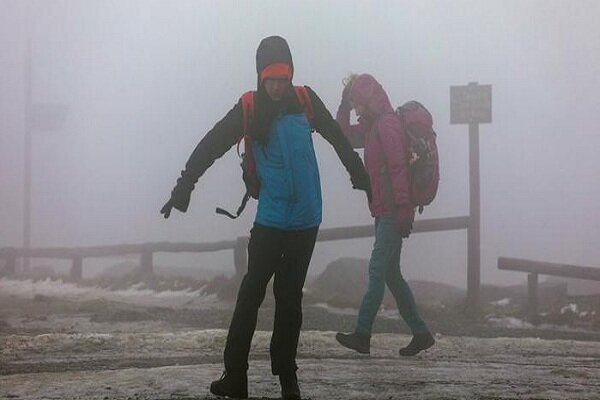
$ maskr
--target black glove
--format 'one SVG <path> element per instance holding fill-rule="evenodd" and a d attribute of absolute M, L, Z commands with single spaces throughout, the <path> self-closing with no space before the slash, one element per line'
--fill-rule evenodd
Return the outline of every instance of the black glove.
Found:
<path fill-rule="evenodd" d="M 405 206 L 406 207 L 399 207 L 395 212 L 395 216 L 394 227 L 397 233 L 403 238 L 408 238 L 412 230 L 413 223 L 414 219 L 414 208 L 409 207 Z"/>
<path fill-rule="evenodd" d="M 160 210 L 160 213 L 163 214 L 165 219 L 169 218 L 171 212 L 173 207 L 173 203 L 171 199 L 169 199 Z"/>
<path fill-rule="evenodd" d="M 195 183 L 193 182 L 187 177 L 182 173 L 183 176 L 178 179 L 176 186 L 172 190 L 170 199 L 167 201 L 160 211 L 160 213 L 164 215 L 164 218 L 169 218 L 172 208 L 176 208 L 178 210 L 182 212 L 186 212 L 190 203 L 191 193 L 194 189 Z"/>
<path fill-rule="evenodd" d="M 369 203 L 371 202 L 372 198 L 370 179 L 368 175 L 364 169 L 360 169 L 360 173 L 351 176 L 351 181 L 353 189 L 364 190 L 367 194 Z"/>
<path fill-rule="evenodd" d="M 408 220 L 409 221 L 398 221 L 395 226 L 395 229 L 398 234 L 403 238 L 408 238 L 412 230 L 412 221 Z"/>

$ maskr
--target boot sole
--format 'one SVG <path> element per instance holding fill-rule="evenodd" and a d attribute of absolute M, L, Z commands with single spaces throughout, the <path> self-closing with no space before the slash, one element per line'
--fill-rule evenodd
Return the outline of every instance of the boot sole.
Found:
<path fill-rule="evenodd" d="M 222 391 L 216 390 L 211 387 L 210 390 L 211 393 L 217 396 L 226 397 L 237 399 L 248 399 L 248 394 L 246 393 L 227 393 Z"/>
<path fill-rule="evenodd" d="M 341 339 L 341 340 L 337 337 L 336 336 L 336 340 L 343 346 L 349 349 L 356 351 L 361 354 L 370 354 L 370 349 L 359 348 L 354 346 L 352 346 L 348 343 L 344 343 L 344 339 Z"/>
<path fill-rule="evenodd" d="M 399 355 L 405 357 L 409 357 L 417 355 L 417 354 L 430 348 L 435 344 L 435 341 L 431 341 L 433 342 L 429 343 L 424 347 L 420 347 L 416 352 L 412 352 L 409 354 L 402 354 L 402 349 L 399 350 Z"/>

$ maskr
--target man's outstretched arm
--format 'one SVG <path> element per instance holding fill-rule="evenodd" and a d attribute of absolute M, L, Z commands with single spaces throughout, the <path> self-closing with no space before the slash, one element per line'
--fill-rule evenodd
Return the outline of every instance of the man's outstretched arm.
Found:
<path fill-rule="evenodd" d="M 203 138 L 197 145 L 186 163 L 183 171 L 171 193 L 170 197 L 160 211 L 166 219 L 169 217 L 173 207 L 182 212 L 186 212 L 189 205 L 191 194 L 198 180 L 205 172 L 216 160 L 224 155 L 233 145 L 237 143 L 242 134 L 242 108 L 240 100 Z"/>

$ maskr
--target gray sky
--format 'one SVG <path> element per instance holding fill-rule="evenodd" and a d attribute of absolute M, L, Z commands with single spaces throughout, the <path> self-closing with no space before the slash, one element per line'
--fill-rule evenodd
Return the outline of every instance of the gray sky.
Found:
<path fill-rule="evenodd" d="M 380 80 L 395 105 L 414 98 L 426 104 L 434 115 L 440 151 L 442 179 L 437 199 L 420 218 L 459 216 L 468 214 L 468 126 L 449 124 L 449 87 L 474 81 L 493 85 L 493 124 L 480 125 L 482 282 L 505 284 L 524 281 L 523 274 L 496 271 L 498 255 L 600 267 L 600 184 L 600 134 L 600 37 L 598 1 L 382 1 L 378 2 L 276 1 L 24 1 L 0 0 L 0 247 L 22 245 L 23 206 L 24 58 L 28 36 L 33 48 L 33 101 L 65 104 L 69 109 L 64 127 L 56 132 L 33 132 L 32 246 L 69 246 L 167 241 L 217 241 L 247 234 L 254 216 L 254 203 L 234 222 L 214 214 L 216 205 L 235 210 L 243 191 L 235 149 L 216 162 L 200 181 L 187 214 L 174 213 L 166 222 L 158 212 L 195 144 L 236 102 L 241 93 L 255 87 L 255 49 L 262 38 L 276 33 L 288 39 L 294 59 L 296 84 L 310 84 L 335 114 L 344 78 L 349 72 L 369 72 Z M 466 286 L 466 231 L 413 235 L 404 245 L 403 270 L 408 278 L 433 280 Z M 347 175 L 328 143 L 316 139 L 325 203 L 323 228 L 372 223 L 362 194 L 351 189 Z M 318 244 L 312 269 L 314 273 L 338 256 L 368 257 L 372 239 Z M 229 266 L 230 253 L 216 260 L 204 261 Z"/>

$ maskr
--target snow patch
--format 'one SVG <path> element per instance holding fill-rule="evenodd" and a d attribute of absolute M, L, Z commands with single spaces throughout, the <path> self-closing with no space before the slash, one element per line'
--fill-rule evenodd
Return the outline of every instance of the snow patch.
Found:
<path fill-rule="evenodd" d="M 171 290 L 159 291 L 145 288 L 143 282 L 133 285 L 125 290 L 111 290 L 106 288 L 81 286 L 60 280 L 52 280 L 48 278 L 44 280 L 35 281 L 31 280 L 17 280 L 2 278 L 0 282 L 0 294 L 32 299 L 38 295 L 59 298 L 76 301 L 85 301 L 102 299 L 107 300 L 155 306 L 177 306 L 186 305 L 192 302 L 196 305 L 200 303 L 212 304 L 218 301 L 216 295 L 209 295 L 203 294 L 203 289 L 193 290 L 188 289 L 175 291 Z"/>
<path fill-rule="evenodd" d="M 507 328 L 511 328 L 513 329 L 518 328 L 531 329 L 535 327 L 532 324 L 514 317 L 491 317 L 486 321 L 491 325 L 496 327 Z"/>
<path fill-rule="evenodd" d="M 563 314 L 564 314 L 569 311 L 569 312 L 577 314 L 578 310 L 578 308 L 576 304 L 571 303 L 561 308 L 560 313 Z"/>
<path fill-rule="evenodd" d="M 495 301 L 490 302 L 490 304 L 498 306 L 508 306 L 511 302 L 510 298 L 503 298 L 503 299 Z"/>

